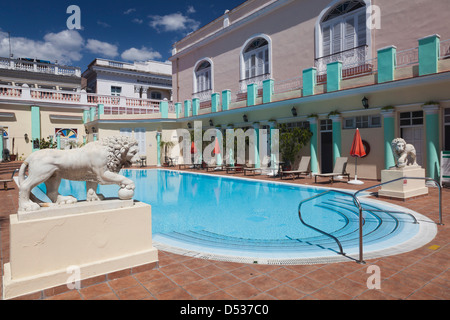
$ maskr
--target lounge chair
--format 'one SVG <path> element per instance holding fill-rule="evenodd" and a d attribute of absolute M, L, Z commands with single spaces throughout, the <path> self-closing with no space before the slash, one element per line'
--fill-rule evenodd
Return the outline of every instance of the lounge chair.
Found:
<path fill-rule="evenodd" d="M 8 182 L 12 182 L 14 178 L 15 173 L 19 171 L 19 169 L 15 169 L 12 173 L 11 178 L 9 179 L 0 180 L 0 183 L 3 183 L 4 185 L 4 189 L 7 190 L 8 188 L 7 182 L 8 184 Z"/>
<path fill-rule="evenodd" d="M 213 165 L 208 165 L 207 164 L 206 169 L 207 173 L 211 168 L 211 171 L 214 171 L 225 170 L 225 165 L 221 165 L 211 164 Z"/>
<path fill-rule="evenodd" d="M 348 181 L 350 181 L 350 174 L 346 172 L 346 170 L 348 159 L 347 157 L 340 157 L 336 159 L 336 161 L 333 172 L 331 173 L 316 174 L 315 177 L 315 183 L 317 183 L 317 177 L 327 177 L 331 178 L 331 183 L 335 182 L 334 181 L 334 178 L 338 176 L 346 176 L 348 177 Z"/>
<path fill-rule="evenodd" d="M 257 173 L 262 174 L 262 168 L 248 167 L 244 167 L 244 175 L 247 175 L 247 172 L 253 172 L 253 175 L 256 175 Z"/>
<path fill-rule="evenodd" d="M 298 170 L 286 171 L 280 171 L 280 176 L 282 180 L 284 175 L 292 175 L 292 179 L 294 180 L 295 176 L 300 177 L 301 174 L 308 175 L 312 174 L 311 173 L 310 169 L 309 169 L 311 157 L 309 156 L 302 156 L 301 160 L 297 169 Z"/>
<path fill-rule="evenodd" d="M 230 166 L 227 166 L 225 167 L 226 171 L 227 174 L 231 172 L 233 173 L 242 172 L 244 168 L 242 165 L 234 165 Z"/>

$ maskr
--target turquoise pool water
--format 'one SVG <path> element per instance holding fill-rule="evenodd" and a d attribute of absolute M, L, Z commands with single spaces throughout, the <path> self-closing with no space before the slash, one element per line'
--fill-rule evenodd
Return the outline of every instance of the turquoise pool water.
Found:
<path fill-rule="evenodd" d="M 333 240 L 303 225 L 298 218 L 298 205 L 302 200 L 324 192 L 323 188 L 314 188 L 290 184 L 242 179 L 226 176 L 216 176 L 164 170 L 123 170 L 122 174 L 135 181 L 136 190 L 134 199 L 152 205 L 152 229 L 154 241 L 163 245 L 185 251 L 228 256 L 277 258 L 298 257 L 333 256 L 337 254 L 338 247 Z M 352 202 L 351 196 L 332 193 L 307 203 L 301 208 L 305 222 L 337 237 L 342 243 L 345 252 L 351 254 L 358 251 L 358 211 Z M 366 250 L 380 250 L 406 241 L 418 235 L 421 224 L 414 224 L 410 216 L 398 212 L 398 208 L 393 208 L 382 203 L 363 200 L 364 211 L 364 238 Z M 85 183 L 63 181 L 59 192 L 64 195 L 73 195 L 84 201 L 86 192 Z M 108 197 L 117 197 L 119 186 L 99 186 L 99 192 Z"/>

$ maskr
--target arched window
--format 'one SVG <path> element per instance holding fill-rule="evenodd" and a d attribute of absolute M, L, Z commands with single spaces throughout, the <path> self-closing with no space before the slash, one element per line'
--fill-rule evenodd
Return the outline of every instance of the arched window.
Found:
<path fill-rule="evenodd" d="M 196 87 L 193 93 L 197 93 L 211 90 L 212 88 L 212 67 L 210 62 L 206 60 L 200 62 L 197 66 L 195 70 L 195 79 Z"/>
<path fill-rule="evenodd" d="M 269 44 L 267 40 L 263 38 L 256 38 L 249 43 L 244 50 L 243 54 L 244 66 L 245 70 L 244 79 L 254 78 L 255 77 L 270 73 L 269 54 Z"/>
<path fill-rule="evenodd" d="M 348 0 L 344 1 L 335 1 L 327 8 L 323 10 L 316 27 L 318 32 L 316 57 L 323 60 L 323 64 L 321 68 L 328 63 L 339 60 L 346 64 L 362 63 L 366 60 L 369 50 L 367 50 L 370 40 L 370 32 L 367 26 L 367 16 L 366 12 L 367 6 L 370 0 Z"/>

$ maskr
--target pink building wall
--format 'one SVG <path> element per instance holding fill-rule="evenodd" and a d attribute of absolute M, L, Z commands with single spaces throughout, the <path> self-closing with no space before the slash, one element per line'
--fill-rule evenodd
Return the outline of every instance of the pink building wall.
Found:
<path fill-rule="evenodd" d="M 316 44 L 315 32 L 320 13 L 331 4 L 340 1 L 320 0 L 311 1 L 305 0 L 286 1 L 250 0 L 228 13 L 231 26 L 223 30 L 223 17 L 212 22 L 174 45 L 177 53 L 172 57 L 173 69 L 174 100 L 179 103 L 192 98 L 195 63 L 204 58 L 210 58 L 213 63 L 213 92 L 220 92 L 226 89 L 232 90 L 232 97 L 239 91 L 240 69 L 240 54 L 246 41 L 259 34 L 265 34 L 271 38 L 271 76 L 276 82 L 301 76 L 303 69 L 313 67 L 316 56 L 315 48 Z M 395 45 L 398 51 L 418 47 L 417 39 L 433 34 L 439 34 L 442 40 L 450 39 L 450 29 L 446 21 L 446 14 L 450 12 L 450 0 L 372 0 L 371 3 L 381 9 L 381 29 L 371 31 L 371 49 L 372 57 L 376 57 L 377 50 L 389 45 Z M 248 14 L 254 14 L 249 19 Z"/>

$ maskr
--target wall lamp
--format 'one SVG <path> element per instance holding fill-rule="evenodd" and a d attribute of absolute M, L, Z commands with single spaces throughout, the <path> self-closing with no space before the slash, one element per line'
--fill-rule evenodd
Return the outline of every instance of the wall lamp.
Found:
<path fill-rule="evenodd" d="M 370 108 L 369 107 L 369 103 L 368 98 L 364 97 L 362 100 L 363 107 L 366 109 Z"/>
<path fill-rule="evenodd" d="M 190 130 L 192 128 L 192 124 L 189 122 L 188 121 L 187 125 Z"/>
<path fill-rule="evenodd" d="M 248 118 L 247 115 L 243 115 L 243 118 L 244 122 L 248 122 Z"/>
<path fill-rule="evenodd" d="M 97 129 L 94 127 L 92 127 L 92 131 L 93 133 L 97 133 Z"/>
<path fill-rule="evenodd" d="M 294 106 L 291 110 L 293 116 L 296 117 L 297 115 L 297 111 L 295 107 Z"/>
<path fill-rule="evenodd" d="M 209 121 L 210 126 L 213 127 L 214 125 L 213 121 L 211 118 Z"/>

